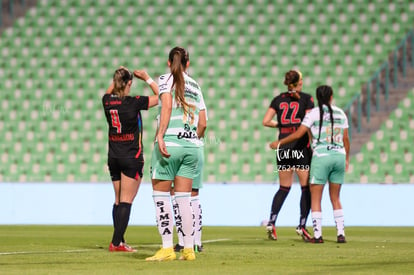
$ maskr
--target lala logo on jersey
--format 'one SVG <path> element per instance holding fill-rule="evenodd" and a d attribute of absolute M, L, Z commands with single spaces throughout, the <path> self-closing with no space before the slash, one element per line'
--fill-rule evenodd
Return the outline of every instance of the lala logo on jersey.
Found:
<path fill-rule="evenodd" d="M 342 147 L 338 145 L 328 145 L 327 148 L 328 151 L 333 150 L 337 150 L 342 149 Z"/>
<path fill-rule="evenodd" d="M 184 128 L 185 132 L 179 132 L 177 136 L 178 139 L 181 139 L 185 138 L 190 139 L 197 138 L 197 136 L 195 132 L 190 130 L 192 129 L 190 127 L 187 123 L 184 126 Z"/>

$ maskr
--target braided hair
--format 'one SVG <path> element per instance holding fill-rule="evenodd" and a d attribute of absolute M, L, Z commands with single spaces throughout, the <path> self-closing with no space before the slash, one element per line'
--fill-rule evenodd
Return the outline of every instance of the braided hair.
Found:
<path fill-rule="evenodd" d="M 333 131 L 334 126 L 333 111 L 330 102 L 331 97 L 333 94 L 332 88 L 330 86 L 326 85 L 321 85 L 323 86 L 319 86 L 316 90 L 316 95 L 317 97 L 320 116 L 319 125 L 319 135 L 317 141 L 319 143 L 323 121 L 323 105 L 325 105 L 328 107 L 330 115 L 331 127 L 331 142 L 333 145 L 334 141 L 333 137 L 334 129 Z"/>

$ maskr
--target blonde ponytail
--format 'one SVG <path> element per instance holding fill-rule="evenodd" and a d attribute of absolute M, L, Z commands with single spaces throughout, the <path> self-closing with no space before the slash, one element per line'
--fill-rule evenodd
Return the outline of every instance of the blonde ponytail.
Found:
<path fill-rule="evenodd" d="M 176 103 L 182 107 L 185 115 L 189 115 L 189 109 L 194 106 L 187 103 L 184 96 L 185 92 L 185 81 L 183 73 L 185 72 L 186 65 L 189 60 L 189 57 L 187 52 L 184 48 L 180 47 L 175 47 L 170 51 L 169 55 L 170 67 L 171 73 L 173 77 L 173 85 L 172 85 L 175 89 L 175 99 Z"/>
<path fill-rule="evenodd" d="M 127 69 L 122 68 L 117 70 L 116 70 L 113 76 L 113 80 L 114 86 L 112 93 L 113 94 L 121 98 L 125 97 L 125 89 L 129 81 L 132 80 L 133 76 Z"/>

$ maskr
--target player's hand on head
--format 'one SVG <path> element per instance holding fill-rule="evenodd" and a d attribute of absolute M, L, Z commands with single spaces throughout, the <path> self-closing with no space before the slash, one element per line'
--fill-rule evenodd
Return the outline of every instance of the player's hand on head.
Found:
<path fill-rule="evenodd" d="M 134 73 L 134 76 L 140 79 L 145 81 L 150 78 L 148 74 L 145 70 L 134 70 L 133 75 Z"/>

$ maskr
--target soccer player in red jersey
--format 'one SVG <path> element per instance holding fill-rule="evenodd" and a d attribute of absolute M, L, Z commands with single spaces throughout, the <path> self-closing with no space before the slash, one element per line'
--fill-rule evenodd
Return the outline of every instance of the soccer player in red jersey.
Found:
<path fill-rule="evenodd" d="M 135 252 L 136 250 L 127 245 L 124 238 L 125 233 L 128 225 L 132 203 L 138 191 L 142 179 L 144 162 L 142 140 L 142 123 L 141 110 L 145 110 L 158 104 L 158 87 L 145 71 L 136 70 L 133 74 L 126 68 L 122 67 L 114 72 L 113 81 L 102 99 L 103 106 L 108 125 L 108 166 L 114 189 L 115 195 L 115 201 L 112 212 L 114 229 L 112 240 L 109 247 L 109 251 L 114 252 L 114 251 Z M 151 96 L 131 96 L 129 95 L 134 75 L 148 83 L 155 95 Z"/>
<path fill-rule="evenodd" d="M 276 148 L 276 155 L 277 169 L 279 176 L 280 187 L 273 199 L 270 216 L 267 226 L 268 239 L 277 240 L 277 237 L 275 225 L 277 217 L 292 185 L 295 171 L 302 189 L 302 193 L 300 203 L 300 220 L 296 231 L 306 242 L 312 238 L 306 228 L 306 223 L 310 210 L 310 193 L 308 181 L 311 156 L 311 152 L 308 135 L 305 136 L 293 143 Z M 293 70 L 289 70 L 285 75 L 284 83 L 287 87 L 288 91 L 280 94 L 273 99 L 263 119 L 263 126 L 279 129 L 279 140 L 296 131 L 300 125 L 306 113 L 314 107 L 314 102 L 312 96 L 306 93 L 302 92 L 302 75 L 299 71 Z M 275 114 L 277 117 L 277 121 L 273 120 Z"/>

